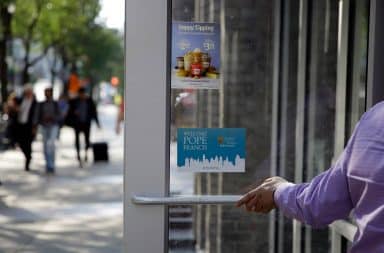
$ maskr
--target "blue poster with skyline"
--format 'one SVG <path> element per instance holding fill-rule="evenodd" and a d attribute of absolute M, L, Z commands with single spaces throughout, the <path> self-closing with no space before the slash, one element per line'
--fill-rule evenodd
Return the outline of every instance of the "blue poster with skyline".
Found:
<path fill-rule="evenodd" d="M 171 88 L 206 89 L 218 89 L 220 82 L 220 25 L 216 23 L 188 22 L 172 22 L 172 62 Z"/>
<path fill-rule="evenodd" d="M 180 171 L 207 172 L 245 172 L 246 140 L 246 130 L 243 128 L 179 128 L 177 134 L 177 166 Z"/>

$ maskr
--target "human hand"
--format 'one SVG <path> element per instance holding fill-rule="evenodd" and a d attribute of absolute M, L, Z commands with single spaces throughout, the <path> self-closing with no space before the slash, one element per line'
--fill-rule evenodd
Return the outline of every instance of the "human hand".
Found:
<path fill-rule="evenodd" d="M 274 193 L 278 186 L 283 183 L 288 182 L 284 178 L 278 177 L 272 177 L 267 179 L 260 185 L 246 194 L 237 202 L 236 206 L 239 207 L 244 206 L 246 210 L 250 212 L 265 213 L 269 212 L 276 207 L 274 200 Z"/>

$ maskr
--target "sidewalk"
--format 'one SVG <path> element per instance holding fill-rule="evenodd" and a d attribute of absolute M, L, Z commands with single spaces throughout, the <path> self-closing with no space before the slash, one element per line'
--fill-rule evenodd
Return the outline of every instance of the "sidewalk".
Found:
<path fill-rule="evenodd" d="M 42 143 L 39 139 L 33 144 L 33 158 L 31 166 L 31 172 L 24 172 L 24 158 L 19 150 L 11 150 L 0 154 L 0 178 L 3 184 L 0 188 L 0 252 L 37 252 L 41 253 L 80 252 L 90 252 L 94 253 L 103 252 L 122 252 L 123 209 L 122 205 L 123 187 L 123 135 L 117 137 L 114 132 L 114 124 L 116 115 L 115 106 L 103 106 L 98 108 L 103 130 L 92 128 L 93 133 L 90 141 L 108 140 L 109 147 L 110 163 L 93 164 L 90 149 L 88 162 L 84 168 L 79 168 L 74 148 L 74 135 L 72 129 L 62 129 L 60 141 L 57 146 L 56 171 L 55 176 L 47 176 L 44 169 L 45 164 L 42 152 Z"/>

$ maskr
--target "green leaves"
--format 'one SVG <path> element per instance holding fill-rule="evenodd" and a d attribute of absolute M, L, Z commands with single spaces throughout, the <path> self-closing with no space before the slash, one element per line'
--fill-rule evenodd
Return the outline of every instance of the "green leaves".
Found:
<path fill-rule="evenodd" d="M 115 31 L 96 24 L 95 20 L 100 10 L 99 0 L 1 0 L 3 4 L 6 1 L 14 1 L 16 7 L 12 24 L 13 36 L 22 40 L 26 51 L 25 66 L 28 68 L 40 60 L 49 48 L 54 48 L 56 53 L 64 61 L 70 63 L 76 63 L 80 62 L 83 67 L 82 74 L 90 76 L 95 80 L 109 80 L 111 75 L 118 75 L 122 81 L 123 69 L 123 54 L 122 35 Z M 35 52 L 32 60 L 29 53 L 34 50 Z"/>
<path fill-rule="evenodd" d="M 68 33 L 77 27 L 87 26 L 88 24 L 94 20 L 100 8 L 99 4 L 97 0 L 78 1 L 79 0 L 16 0 L 16 10 L 13 25 L 14 36 L 22 39 L 25 41 L 29 41 L 41 43 L 45 47 L 50 45 L 65 38 Z"/>

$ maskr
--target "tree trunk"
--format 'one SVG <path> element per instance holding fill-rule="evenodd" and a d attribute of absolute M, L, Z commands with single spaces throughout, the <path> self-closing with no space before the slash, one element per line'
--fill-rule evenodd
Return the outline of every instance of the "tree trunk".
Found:
<path fill-rule="evenodd" d="M 41 1 L 37 1 L 36 4 L 36 14 L 27 28 L 27 33 L 24 42 L 25 51 L 24 64 L 22 75 L 22 85 L 28 84 L 30 80 L 29 69 L 32 65 L 38 61 L 37 59 L 34 63 L 30 63 L 30 52 L 34 31 L 34 30 L 40 17 L 43 6 L 43 2 Z M 42 54 L 41 59 L 43 56 Z"/>
<path fill-rule="evenodd" d="M 55 48 L 53 48 L 53 61 L 50 68 L 51 76 L 51 85 L 52 89 L 54 87 L 54 83 L 57 75 L 56 67 L 58 58 L 56 52 Z"/>
<path fill-rule="evenodd" d="M 52 89 L 54 86 L 56 75 L 56 71 L 53 69 L 51 69 L 50 73 L 51 71 L 51 80 L 50 82 L 51 84 Z"/>
<path fill-rule="evenodd" d="M 1 94 L 1 103 L 5 103 L 6 100 L 8 95 L 8 66 L 6 61 L 7 53 L 7 45 L 10 40 L 11 42 L 11 24 L 12 16 L 13 15 L 8 12 L 8 6 L 2 5 L 0 9 L 0 26 L 1 24 L 3 30 L 3 34 L 0 41 L 0 72 Z"/>
<path fill-rule="evenodd" d="M 25 50 L 24 65 L 22 73 L 22 85 L 29 83 L 30 79 L 29 71 L 30 63 L 29 65 L 30 45 L 30 41 L 25 41 Z"/>
<path fill-rule="evenodd" d="M 29 83 L 30 79 L 29 70 L 29 66 L 30 65 L 26 64 L 23 69 L 22 76 L 22 85 L 26 85 L 25 84 Z"/>
<path fill-rule="evenodd" d="M 1 95 L 1 100 L 3 104 L 6 100 L 7 98 L 7 94 L 8 74 L 8 67 L 6 61 L 6 42 L 3 38 L 0 42 L 0 67 Z"/>
<path fill-rule="evenodd" d="M 65 50 L 63 47 L 60 47 L 58 52 L 60 55 L 62 62 L 62 68 L 60 76 L 63 84 L 63 91 L 62 91 L 65 96 L 68 96 L 68 78 L 67 73 L 69 64 L 69 60 Z"/>

